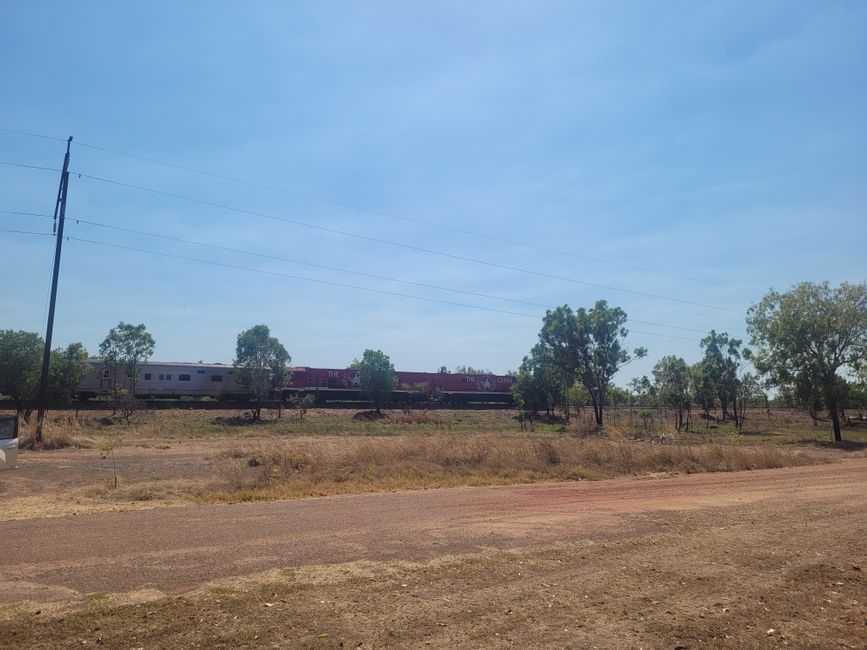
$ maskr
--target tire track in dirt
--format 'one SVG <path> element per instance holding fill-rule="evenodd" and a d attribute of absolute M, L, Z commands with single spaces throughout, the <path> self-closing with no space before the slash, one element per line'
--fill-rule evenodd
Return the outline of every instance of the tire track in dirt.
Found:
<path fill-rule="evenodd" d="M 625 537 L 639 532 L 639 518 L 625 516 L 634 513 L 720 507 L 779 497 L 811 504 L 826 495 L 867 497 L 867 459 L 853 459 L 837 464 L 731 473 L 701 474 L 665 479 L 620 479 L 608 481 L 448 489 L 230 505 L 202 506 L 0 522 L 0 603 L 67 599 L 69 593 L 118 592 L 152 588 L 165 593 L 183 593 L 210 581 L 291 566 L 367 560 L 422 560 L 492 548 L 513 548 L 551 542 Z"/>

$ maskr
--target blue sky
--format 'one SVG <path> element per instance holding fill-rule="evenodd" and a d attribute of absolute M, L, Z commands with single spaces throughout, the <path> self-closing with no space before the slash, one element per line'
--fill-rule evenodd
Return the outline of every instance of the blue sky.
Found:
<path fill-rule="evenodd" d="M 155 359 L 231 362 L 237 333 L 257 323 L 267 323 L 300 365 L 343 367 L 369 347 L 383 349 L 401 370 L 428 370 L 465 363 L 501 372 L 516 368 L 537 337 L 545 305 L 591 306 L 600 297 L 626 310 L 630 318 L 668 326 L 630 323 L 629 346 L 647 346 L 650 357 L 623 370 L 617 382 L 645 373 L 666 353 L 697 360 L 699 339 L 709 328 L 744 334 L 744 311 L 770 288 L 785 289 L 798 281 L 864 281 L 867 226 L 867 5 L 861 2 L 299 2 L 79 3 L 5 2 L 0 29 L 0 127 L 60 138 L 74 136 L 68 218 L 59 294 L 54 342 L 82 341 L 92 352 L 117 321 L 144 322 L 157 340 Z M 53 239 L 0 231 L 5 273 L 0 289 L 0 327 L 44 331 Z M 0 164 L 0 211 L 52 212 L 59 174 Z M 60 167 L 63 142 L 0 131 L 0 161 Z M 81 219 L 269 255 L 264 258 L 84 224 Z M 112 154 L 79 142 L 269 186 L 278 192 Z M 51 220 L 0 213 L 0 229 L 50 232 Z M 285 274 L 528 315 L 515 315 L 292 279 Z M 284 262 L 275 257 L 529 303 L 523 304 Z M 267 271 L 271 275 L 108 247 L 106 243 Z M 90 175 L 235 208 L 231 210 L 95 180 Z"/>

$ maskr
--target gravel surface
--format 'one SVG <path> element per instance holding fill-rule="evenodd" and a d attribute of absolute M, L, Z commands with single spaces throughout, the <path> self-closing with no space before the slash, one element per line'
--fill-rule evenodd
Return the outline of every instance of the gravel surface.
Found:
<path fill-rule="evenodd" d="M 59 602 L 81 593 L 112 593 L 148 589 L 170 594 L 188 592 L 212 580 L 252 574 L 274 568 L 365 560 L 423 560 L 493 548 L 519 548 L 542 543 L 625 538 L 659 524 L 628 515 L 674 510 L 683 511 L 752 503 L 773 498 L 867 497 L 867 459 L 858 458 L 836 464 L 721 474 L 704 474 L 665 479 L 635 479 L 485 488 L 464 488 L 232 505 L 189 507 L 0 522 L 0 605 L 22 601 Z"/>

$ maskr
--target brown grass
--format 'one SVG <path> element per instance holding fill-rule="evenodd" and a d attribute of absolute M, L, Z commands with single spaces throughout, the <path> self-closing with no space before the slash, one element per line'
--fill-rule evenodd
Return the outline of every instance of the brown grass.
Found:
<path fill-rule="evenodd" d="M 481 435 L 439 435 L 365 439 L 338 445 L 311 445 L 289 440 L 277 440 L 236 450 L 222 456 L 222 480 L 198 492 L 197 499 L 203 502 L 233 502 L 402 489 L 420 489 L 461 485 L 489 485 L 545 481 L 592 480 L 619 476 L 749 470 L 802 465 L 818 462 L 814 454 L 768 446 L 743 446 L 728 444 L 687 445 L 565 437 L 512 437 Z"/>
<path fill-rule="evenodd" d="M 89 448 L 94 447 L 96 443 L 90 437 L 72 434 L 68 430 L 56 429 L 44 432 L 42 445 L 39 448 L 43 450 L 55 450 L 73 447 L 82 448 Z M 19 446 L 23 449 L 35 449 L 35 426 L 20 433 L 20 441 Z"/>

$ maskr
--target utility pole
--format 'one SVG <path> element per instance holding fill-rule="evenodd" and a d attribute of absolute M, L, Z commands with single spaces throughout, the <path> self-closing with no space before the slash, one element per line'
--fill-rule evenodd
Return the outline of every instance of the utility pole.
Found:
<path fill-rule="evenodd" d="M 67 141 L 67 147 L 62 169 L 54 215 L 56 230 L 56 245 L 48 316 L 47 323 L 38 402 L 37 426 L 34 443 L 37 447 L 43 445 L 43 430 L 46 407 L 50 359 L 56 299 L 62 247 L 69 176 L 70 147 L 72 139 L 71 135 Z"/>

